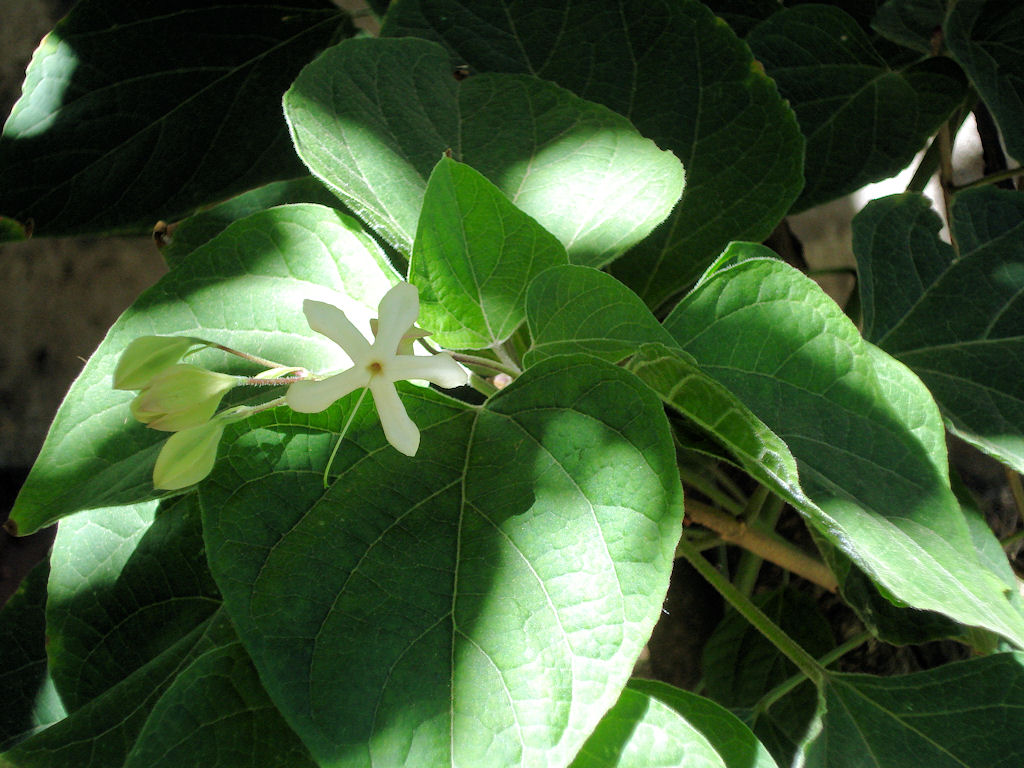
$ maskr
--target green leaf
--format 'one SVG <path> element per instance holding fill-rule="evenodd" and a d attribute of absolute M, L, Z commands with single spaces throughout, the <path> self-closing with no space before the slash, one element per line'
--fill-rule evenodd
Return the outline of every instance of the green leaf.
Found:
<path fill-rule="evenodd" d="M 346 16 L 325 0 L 287 0 L 283 3 L 214 4 L 185 0 L 140 4 L 124 1 L 84 0 L 44 38 L 27 71 L 23 95 L 14 108 L 0 137 L 0 213 L 23 222 L 33 219 L 36 235 L 63 235 L 82 232 L 149 231 L 160 217 L 170 222 L 201 206 L 276 179 L 294 177 L 301 172 L 279 114 L 281 95 L 311 56 L 338 34 L 352 30 Z"/>
<path fill-rule="evenodd" d="M 317 180 L 309 176 L 291 180 L 274 182 L 239 195 L 211 208 L 198 212 L 179 223 L 170 235 L 170 242 L 161 249 L 161 254 L 168 265 L 173 269 L 193 251 L 210 240 L 225 229 L 229 224 L 266 209 L 281 205 L 299 203 L 314 203 L 336 208 L 340 207 L 340 201 Z"/>
<path fill-rule="evenodd" d="M 221 767 L 280 766 L 288 768 L 315 768 L 316 764 L 297 736 L 288 726 L 275 708 L 261 685 L 255 668 L 238 639 L 212 649 L 200 656 L 177 676 L 155 705 L 125 762 L 125 768 L 175 768 L 211 765 Z"/>
<path fill-rule="evenodd" d="M 423 40 L 366 39 L 348 40 L 324 52 L 304 70 L 285 96 L 285 110 L 300 157 L 351 209 L 400 252 L 410 253 L 429 174 L 446 150 L 490 179 L 519 207 L 560 240 L 573 262 L 597 266 L 607 263 L 638 242 L 668 215 L 683 189 L 683 171 L 677 159 L 640 136 L 628 120 L 599 105 L 585 101 L 558 87 L 530 76 L 478 75 L 457 82 L 446 52 L 436 44 Z"/>
<path fill-rule="evenodd" d="M 526 309 L 532 345 L 523 358 L 527 366 L 557 355 L 583 352 L 611 362 L 618 362 L 635 353 L 640 345 L 647 342 L 658 342 L 674 345 L 673 340 L 638 296 L 612 276 L 595 269 L 572 265 L 551 268 L 536 277 L 529 286 L 526 299 Z"/>
<path fill-rule="evenodd" d="M 726 768 L 726 764 L 705 737 L 682 716 L 667 704 L 643 692 L 628 687 L 622 691 L 617 702 L 604 716 L 571 764 L 572 768 Z"/>
<path fill-rule="evenodd" d="M 908 193 L 871 202 L 854 220 L 854 246 L 860 274 L 866 337 L 909 366 L 926 384 L 939 405 L 951 431 L 1018 471 L 1024 471 L 1024 329 L 1024 193 L 982 187 L 956 195 L 953 212 L 953 231 L 959 245 L 959 257 L 938 235 L 942 223 L 926 198 Z"/>
<path fill-rule="evenodd" d="M 36 565 L 25 578 L 0 612 L 0 690 L 4 691 L 4 705 L 0 710 L 0 750 L 7 749 L 37 731 L 64 717 L 66 713 L 47 670 L 47 654 L 45 632 L 46 585 L 49 572 L 49 562 L 43 561 Z"/>
<path fill-rule="evenodd" d="M 961 65 L 998 125 L 1007 150 L 1014 158 L 1024 158 L 1024 62 L 1019 54 L 1024 46 L 1024 6 L 1019 3 L 1005 3 L 998 0 L 957 0 L 952 6 L 943 26 L 945 41 L 954 59 Z"/>
<path fill-rule="evenodd" d="M 965 82 L 957 67 L 945 59 L 931 59 L 895 72 L 889 67 L 853 18 L 838 8 L 813 4 L 788 8 L 766 19 L 748 35 L 747 41 L 794 109 L 807 142 L 805 175 L 807 183 L 793 210 L 802 210 L 851 192 L 869 183 L 894 175 L 905 167 L 965 96 Z"/>
<path fill-rule="evenodd" d="M 765 748 L 743 722 L 723 707 L 708 699 L 655 680 L 632 679 L 627 688 L 644 693 L 668 705 L 701 733 L 715 749 L 727 768 L 778 768 Z"/>
<path fill-rule="evenodd" d="M 940 28 L 946 13 L 946 0 L 889 0 L 881 6 L 872 22 L 872 28 L 888 39 L 919 52 L 927 54 L 931 53 L 936 30 Z"/>
<path fill-rule="evenodd" d="M 308 418 L 283 409 L 265 412 L 226 434 L 227 458 L 200 489 L 208 556 L 229 610 L 271 696 L 319 762 L 336 766 L 382 764 L 566 765 L 616 699 L 661 610 L 681 524 L 682 500 L 671 437 L 659 400 L 632 375 L 606 362 L 584 355 L 559 357 L 536 365 L 478 409 L 424 389 L 401 385 L 400 392 L 423 437 L 417 458 L 403 457 L 386 443 L 368 398 L 356 414 L 335 459 L 329 489 L 320 480 L 345 412 L 358 396 Z"/>
<path fill-rule="evenodd" d="M 211 616 L 220 607 L 220 598 L 206 565 L 195 493 L 159 505 L 155 502 L 123 507 L 90 510 L 62 520 L 53 548 L 46 615 L 50 672 L 69 711 L 76 710 L 151 661 Z"/>
<path fill-rule="evenodd" d="M 79 768 L 110 768 L 123 765 L 127 755 L 156 703 L 178 674 L 203 654 L 230 641 L 234 634 L 222 611 L 208 619 L 143 667 L 137 670 L 115 686 L 62 720 L 0 755 L 0 767 L 5 768 L 52 768 L 56 766 L 75 766 Z"/>
<path fill-rule="evenodd" d="M 131 340 L 141 335 L 164 334 L 197 336 L 283 363 L 300 359 L 324 369 L 341 367 L 347 360 L 336 344 L 312 333 L 302 313 L 302 300 L 312 298 L 334 303 L 357 318 L 375 315 L 377 301 L 397 278 L 375 244 L 350 217 L 316 205 L 293 205 L 265 211 L 235 223 L 190 255 L 185 265 L 172 271 L 146 292 L 116 322 L 67 395 L 10 516 L 21 534 L 27 534 L 81 509 L 137 503 L 155 497 L 150 476 L 156 455 L 166 436 L 131 420 L 128 407 L 132 394 L 111 389 L 111 377 L 119 355 Z M 192 362 L 233 373 L 258 373 L 254 366 L 212 349 L 189 358 Z"/>
<path fill-rule="evenodd" d="M 797 461 L 803 490 L 815 504 L 800 507 L 817 529 L 895 597 L 914 607 L 938 611 L 967 624 L 987 627 L 1019 642 L 1024 638 L 1024 617 L 999 577 L 982 566 L 974 550 L 963 516 L 949 486 L 943 427 L 937 408 L 920 380 L 898 362 L 864 340 L 836 304 L 809 279 L 779 261 L 754 258 L 716 272 L 681 302 L 665 321 L 666 328 L 703 369 L 727 387 L 786 443 Z"/>
<path fill-rule="evenodd" d="M 630 362 L 628 368 L 657 393 L 662 400 L 725 448 L 734 462 L 754 478 L 797 506 L 809 503 L 800 487 L 796 462 L 785 443 L 754 415 L 746 405 L 730 391 L 698 366 L 689 355 L 674 345 L 670 348 L 660 344 L 644 344 Z"/>
<path fill-rule="evenodd" d="M 805 748 L 808 768 L 862 768 L 866 766 L 883 768 L 962 768 L 969 765 L 990 768 L 1014 768 L 1024 762 L 1024 748 L 1019 734 L 1024 731 L 1024 654 L 1004 653 L 951 664 L 923 672 L 889 678 L 828 673 L 823 694 L 825 710 L 820 731 Z"/>
<path fill-rule="evenodd" d="M 693 0 L 585 0 L 566 2 L 509 4 L 498 0 L 435 3 L 422 0 L 404 0 L 389 12 L 382 34 L 426 36 L 448 45 L 453 61 L 468 63 L 474 70 L 528 73 L 557 83 L 584 98 L 600 103 L 629 118 L 641 133 L 677 155 L 686 169 L 686 190 L 669 220 L 613 267 L 613 272 L 654 307 L 690 284 L 731 239 L 760 240 L 771 232 L 802 188 L 803 142 L 793 114 L 742 41 L 706 7 Z"/>
<path fill-rule="evenodd" d="M 433 332 L 432 338 L 445 347 L 481 349 L 498 345 L 508 339 L 525 318 L 525 294 L 532 277 L 545 269 L 569 261 L 563 245 L 529 216 L 514 206 L 502 192 L 469 166 L 443 157 L 431 174 L 426 188 L 409 270 L 409 281 L 419 288 L 421 311 L 419 325 Z"/>

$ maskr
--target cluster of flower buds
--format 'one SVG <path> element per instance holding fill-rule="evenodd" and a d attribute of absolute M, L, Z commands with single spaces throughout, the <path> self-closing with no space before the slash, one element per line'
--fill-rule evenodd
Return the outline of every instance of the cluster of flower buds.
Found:
<path fill-rule="evenodd" d="M 151 428 L 173 432 L 158 455 L 152 475 L 155 488 L 175 491 L 200 481 L 212 471 L 225 426 L 258 410 L 284 403 L 299 413 L 320 412 L 354 391 L 371 392 L 387 441 L 404 455 L 415 456 L 421 437 L 399 398 L 395 383 L 402 380 L 424 380 L 446 389 L 467 384 L 469 373 L 447 352 L 423 356 L 413 355 L 413 342 L 429 334 L 415 326 L 419 310 L 418 288 L 401 281 L 386 293 L 379 304 L 379 319 L 371 321 L 372 341 L 363 336 L 339 307 L 308 299 L 302 307 L 311 328 L 343 347 L 353 366 L 324 378 L 312 376 L 303 368 L 289 368 L 194 337 L 145 336 L 133 340 L 124 351 L 114 373 L 114 388 L 139 391 L 129 408 L 136 419 Z M 190 352 L 210 345 L 270 368 L 253 377 L 232 376 L 180 362 Z M 238 406 L 216 413 L 226 392 L 240 385 L 289 385 L 285 397 L 254 407 Z M 351 418 L 342 429 L 342 439 Z"/>
<path fill-rule="evenodd" d="M 187 354 L 211 343 L 191 337 L 145 336 L 133 340 L 124 351 L 114 372 L 114 389 L 139 391 L 129 407 L 134 417 L 151 428 L 174 433 L 160 451 L 153 472 L 154 486 L 159 489 L 176 490 L 192 485 L 207 476 L 213 468 L 220 439 L 231 411 L 214 416 L 223 396 L 246 379 L 179 362 Z"/>

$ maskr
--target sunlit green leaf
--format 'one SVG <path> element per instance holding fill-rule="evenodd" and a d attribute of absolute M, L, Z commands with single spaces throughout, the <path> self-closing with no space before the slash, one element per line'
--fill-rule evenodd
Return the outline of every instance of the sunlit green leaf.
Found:
<path fill-rule="evenodd" d="M 927 199 L 917 195 L 894 196 L 872 202 L 855 218 L 854 245 L 860 274 L 866 337 L 909 366 L 930 389 L 952 430 L 984 451 L 1024 472 L 1024 271 L 1024 193 L 986 188 L 962 192 L 954 201 L 953 228 L 959 247 L 959 256 L 938 235 L 942 223 Z"/>
<path fill-rule="evenodd" d="M 328 489 L 320 481 L 339 429 L 357 395 L 322 414 L 306 417 L 283 409 L 265 412 L 227 436 L 227 458 L 200 489 L 208 556 L 234 621 L 274 701 L 320 762 L 336 766 L 381 764 L 566 765 L 616 698 L 660 613 L 681 523 L 682 501 L 672 442 L 660 401 L 631 374 L 615 366 L 583 355 L 554 358 L 533 367 L 478 409 L 425 390 L 402 385 L 400 392 L 423 437 L 416 458 L 406 458 L 387 444 L 368 399 L 357 413 L 332 467 Z"/>
<path fill-rule="evenodd" d="M 470 167 L 444 157 L 431 174 L 426 188 L 408 278 L 419 290 L 421 312 L 419 324 L 432 332 L 432 339 L 449 348 L 490 348 L 506 340 L 524 320 L 527 285 L 538 272 L 569 261 L 563 245 L 529 216 L 514 206 L 494 185 Z"/>
<path fill-rule="evenodd" d="M 415 35 L 441 41 L 452 52 L 452 63 L 468 63 L 475 71 L 527 73 L 552 81 L 589 100 L 600 103 L 629 118 L 641 133 L 676 154 L 686 169 L 686 191 L 670 219 L 612 269 L 650 305 L 658 305 L 693 282 L 730 240 L 764 238 L 784 215 L 802 187 L 803 141 L 792 112 L 741 40 L 705 6 L 694 0 L 595 0 L 510 4 L 496 0 L 445 3 L 405 0 L 388 12 L 383 35 Z M 632 200 L 623 188 L 619 201 Z"/>
<path fill-rule="evenodd" d="M 353 220 L 330 209 L 310 204 L 266 210 L 233 224 L 188 257 L 187 266 L 172 271 L 138 299 L 113 326 L 65 398 L 37 460 L 15 504 L 10 518 L 24 535 L 77 510 L 140 502 L 154 497 L 151 474 L 156 455 L 167 434 L 147 429 L 132 419 L 128 409 L 131 393 L 112 390 L 111 378 L 118 357 L 132 339 L 146 334 L 194 335 L 286 364 L 300 359 L 329 371 L 348 362 L 336 344 L 311 332 L 302 312 L 303 299 L 312 298 L 336 304 L 357 318 L 376 316 L 376 304 L 397 277 L 375 244 Z M 229 373 L 257 374 L 260 368 L 215 350 L 207 350 L 189 359 Z"/>
<path fill-rule="evenodd" d="M 667 329 L 700 366 L 738 396 L 787 445 L 798 463 L 802 488 L 815 504 L 801 506 L 813 524 L 891 594 L 915 607 L 938 611 L 967 624 L 987 627 L 1019 641 L 1024 639 L 1024 616 L 1001 579 L 980 564 L 958 504 L 949 487 L 943 426 L 936 406 L 920 380 L 898 362 L 864 340 L 836 304 L 810 280 L 781 262 L 754 258 L 715 273 L 684 299 L 664 322 Z"/>
<path fill-rule="evenodd" d="M 330 48 L 305 69 L 285 97 L 285 110 L 299 154 L 313 173 L 337 193 L 352 210 L 400 252 L 410 253 L 429 174 L 446 151 L 481 172 L 519 207 L 560 240 L 573 262 L 597 266 L 607 263 L 638 242 L 669 214 L 683 189 L 683 171 L 677 159 L 640 136 L 627 119 L 597 104 L 588 102 L 551 83 L 525 75 L 476 75 L 458 82 L 446 51 L 432 42 L 410 39 L 355 39 Z"/>

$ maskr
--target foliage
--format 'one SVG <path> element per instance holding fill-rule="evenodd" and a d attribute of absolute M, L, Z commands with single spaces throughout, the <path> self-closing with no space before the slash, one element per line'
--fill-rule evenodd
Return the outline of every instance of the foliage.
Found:
<path fill-rule="evenodd" d="M 139 232 L 175 220 L 163 252 L 170 270 L 116 321 L 66 396 L 8 523 L 23 535 L 60 521 L 54 550 L 0 614 L 0 679 L 8 694 L 0 726 L 0 766 L 725 766 L 1019 766 L 1024 702 L 1024 619 L 1019 579 L 950 473 L 945 439 L 951 432 L 1018 472 L 1024 469 L 1024 192 L 952 186 L 948 149 L 968 110 L 984 103 L 1013 155 L 1022 154 L 1024 39 L 996 0 L 890 0 L 883 4 L 597 0 L 372 2 L 382 34 L 369 37 L 326 0 L 222 3 L 82 1 L 41 43 L 0 141 L 0 238 Z M 845 308 L 761 242 L 789 215 L 899 172 L 927 145 L 919 178 L 939 167 L 951 243 L 931 202 L 915 191 L 870 202 L 853 222 L 858 286 Z M 681 556 L 731 605 L 705 649 L 703 695 L 633 676 Z M 878 643 L 944 638 L 972 645 L 974 658 L 902 676 L 865 675 L 828 667 L 872 634 Z M 867 630 L 834 638 L 817 599 L 834 590 Z M 311 380 L 337 400 L 320 413 L 291 410 L 286 388 Z M 730 578 L 700 552 L 728 541 L 745 550 Z M 763 558 L 795 574 L 787 585 L 754 594 Z M 803 526 L 792 542 L 773 529 L 787 505 Z M 396 451 L 395 424 L 420 436 Z"/>

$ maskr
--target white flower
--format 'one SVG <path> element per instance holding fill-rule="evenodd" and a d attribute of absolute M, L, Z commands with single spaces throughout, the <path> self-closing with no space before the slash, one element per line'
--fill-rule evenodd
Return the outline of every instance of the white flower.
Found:
<path fill-rule="evenodd" d="M 467 384 L 468 373 L 446 352 L 430 356 L 417 356 L 399 353 L 399 345 L 415 323 L 419 312 L 418 288 L 403 281 L 390 289 L 380 301 L 376 339 L 370 344 L 338 307 L 312 300 L 304 300 L 303 309 L 310 328 L 337 343 L 354 362 L 351 368 L 322 380 L 297 382 L 289 387 L 285 400 L 293 410 L 305 413 L 321 412 L 339 399 L 360 388 L 369 387 L 387 440 L 396 449 L 409 456 L 415 455 L 419 444 L 419 430 L 408 416 L 394 385 L 399 380 L 426 380 L 446 389 Z"/>

